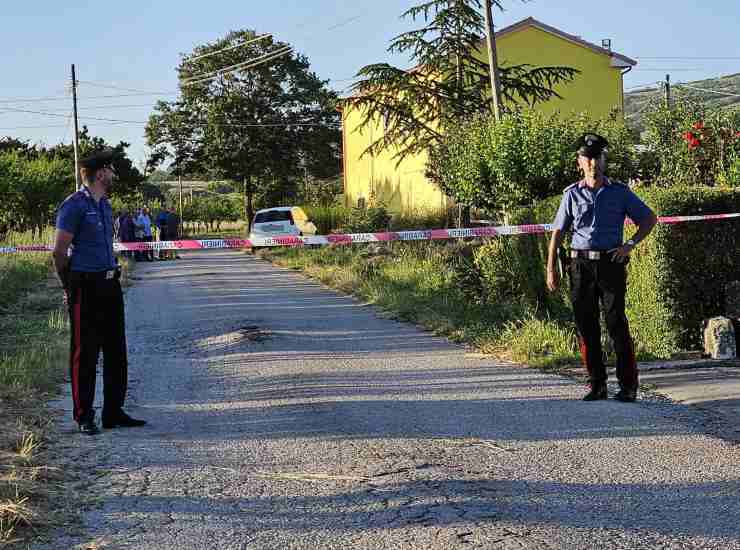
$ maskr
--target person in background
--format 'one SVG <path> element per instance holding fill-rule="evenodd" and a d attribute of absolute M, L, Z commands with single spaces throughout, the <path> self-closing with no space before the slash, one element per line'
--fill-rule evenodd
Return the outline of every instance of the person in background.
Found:
<path fill-rule="evenodd" d="M 134 232 L 134 226 L 132 218 L 127 207 L 124 207 L 118 219 L 118 224 L 119 228 L 118 235 L 118 241 L 122 243 L 127 243 L 135 241 Z M 131 251 L 123 251 L 122 254 L 126 257 L 131 257 Z"/>
<path fill-rule="evenodd" d="M 116 242 L 120 242 L 120 218 L 122 214 L 122 210 L 117 213 L 117 215 L 113 217 L 113 240 Z"/>
<path fill-rule="evenodd" d="M 136 219 L 136 225 L 141 228 L 141 242 L 153 242 L 152 225 L 152 221 L 150 217 L 148 207 L 143 207 Z M 153 250 L 150 249 L 142 252 L 142 258 L 148 261 L 154 261 L 154 257 Z"/>
<path fill-rule="evenodd" d="M 168 221 L 169 215 L 167 210 L 164 206 L 160 211 L 155 220 L 155 223 L 159 231 L 159 236 L 158 240 L 161 242 L 171 240 L 168 231 Z M 159 250 L 159 260 L 167 260 L 170 252 L 166 250 Z"/>
<path fill-rule="evenodd" d="M 180 217 L 176 212 L 174 207 L 170 207 L 168 214 L 168 222 L 167 227 L 168 235 L 169 239 L 174 241 L 181 239 L 180 228 L 181 230 L 180 221 Z M 180 258 L 177 254 L 177 250 L 172 250 L 172 259 L 178 259 Z"/>

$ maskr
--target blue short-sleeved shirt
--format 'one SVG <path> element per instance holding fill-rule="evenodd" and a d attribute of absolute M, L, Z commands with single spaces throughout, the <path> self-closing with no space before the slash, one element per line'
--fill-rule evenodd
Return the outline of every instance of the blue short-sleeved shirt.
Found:
<path fill-rule="evenodd" d="M 109 201 L 103 197 L 97 204 L 87 187 L 67 197 L 58 210 L 56 228 L 74 234 L 71 261 L 71 270 L 79 272 L 97 272 L 110 270 L 116 267 L 116 263 L 113 252 L 113 224 L 112 211 Z"/>
<path fill-rule="evenodd" d="M 583 181 L 571 185 L 565 189 L 556 218 L 553 223 L 554 229 L 566 231 L 572 228 L 573 232 L 571 248 L 581 250 L 609 250 L 622 245 L 624 224 L 626 216 L 638 224 L 652 214 L 652 210 L 625 184 L 607 179 L 605 184 L 596 191 L 591 190 Z"/>
<path fill-rule="evenodd" d="M 145 237 L 152 237 L 151 220 L 149 216 L 143 213 L 138 215 L 135 219 L 135 224 L 143 227 L 143 232 Z"/>
<path fill-rule="evenodd" d="M 161 211 L 158 215 L 155 222 L 156 224 L 160 229 L 167 226 L 169 217 L 168 213 L 165 211 Z"/>

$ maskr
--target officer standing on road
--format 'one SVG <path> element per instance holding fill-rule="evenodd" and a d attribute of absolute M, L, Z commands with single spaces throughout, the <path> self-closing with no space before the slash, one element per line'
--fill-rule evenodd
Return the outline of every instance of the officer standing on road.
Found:
<path fill-rule="evenodd" d="M 634 348 L 625 313 L 625 301 L 627 274 L 626 267 L 631 251 L 648 236 L 657 222 L 657 217 L 627 185 L 605 177 L 607 140 L 597 134 L 589 133 L 580 138 L 578 144 L 578 163 L 585 179 L 566 188 L 555 220 L 549 248 L 547 268 L 547 287 L 554 292 L 559 286 L 559 274 L 556 267 L 557 253 L 563 241 L 563 233 L 571 229 L 573 233 L 569 255 L 570 292 L 579 338 L 580 352 L 590 378 L 591 391 L 584 397 L 585 402 L 607 398 L 607 374 L 602 355 L 599 302 L 604 310 L 608 332 L 614 343 L 617 358 L 616 371 L 620 389 L 614 398 L 626 402 L 635 401 L 638 387 L 638 376 Z M 626 216 L 639 227 L 632 239 L 623 244 L 623 229 Z"/>
<path fill-rule="evenodd" d="M 122 410 L 127 387 L 127 353 L 125 333 L 123 297 L 119 280 L 121 272 L 113 253 L 113 223 L 111 206 L 106 197 L 112 185 L 114 174 L 112 167 L 113 151 L 108 149 L 91 155 L 80 161 L 84 187 L 67 198 L 59 208 L 53 258 L 57 273 L 62 283 L 70 314 L 71 330 L 70 364 L 72 393 L 74 406 L 73 415 L 82 433 L 92 435 L 98 432 L 93 405 L 95 393 L 96 367 L 99 353 L 102 348 L 104 361 L 104 400 L 102 423 L 104 428 L 132 427 L 145 425 L 145 421 L 131 418 Z M 71 257 L 67 254 L 71 244 L 73 247 Z"/>

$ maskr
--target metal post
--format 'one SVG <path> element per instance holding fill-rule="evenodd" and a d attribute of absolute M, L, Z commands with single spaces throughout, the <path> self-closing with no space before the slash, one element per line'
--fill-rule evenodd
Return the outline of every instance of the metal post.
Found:
<path fill-rule="evenodd" d="M 79 161 L 78 127 L 77 99 L 76 92 L 76 85 L 77 85 L 75 69 L 75 65 L 71 64 L 71 71 L 72 87 L 73 107 L 74 129 L 74 137 L 73 141 L 74 155 L 75 181 L 75 191 L 81 188 Z"/>
<path fill-rule="evenodd" d="M 498 68 L 496 47 L 495 34 L 493 24 L 491 0 L 484 0 L 488 53 L 493 107 L 493 111 L 496 121 L 500 120 L 501 114 L 501 92 Z"/>
<path fill-rule="evenodd" d="M 666 106 L 669 110 L 671 108 L 671 104 L 670 75 L 668 74 L 666 75 L 665 88 L 665 96 Z"/>

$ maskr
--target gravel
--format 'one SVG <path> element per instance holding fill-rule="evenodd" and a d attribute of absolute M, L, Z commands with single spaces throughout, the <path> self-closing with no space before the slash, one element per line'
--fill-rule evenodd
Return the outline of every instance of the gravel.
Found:
<path fill-rule="evenodd" d="M 126 298 L 132 384 L 127 410 L 151 423 L 144 429 L 107 431 L 94 439 L 77 435 L 67 413 L 62 429 L 69 433 L 65 450 L 96 476 L 85 492 L 96 500 L 82 514 L 82 533 L 59 532 L 53 542 L 35 548 L 82 548 L 94 541 L 102 548 L 171 549 L 328 549 L 332 548 L 435 549 L 462 548 L 610 549 L 707 548 L 740 549 L 740 446 L 706 433 L 699 414 L 650 397 L 633 404 L 579 401 L 585 389 L 569 379 L 495 361 L 408 324 L 391 320 L 374 309 L 295 273 L 234 251 L 185 253 L 182 260 L 140 266 Z"/>

